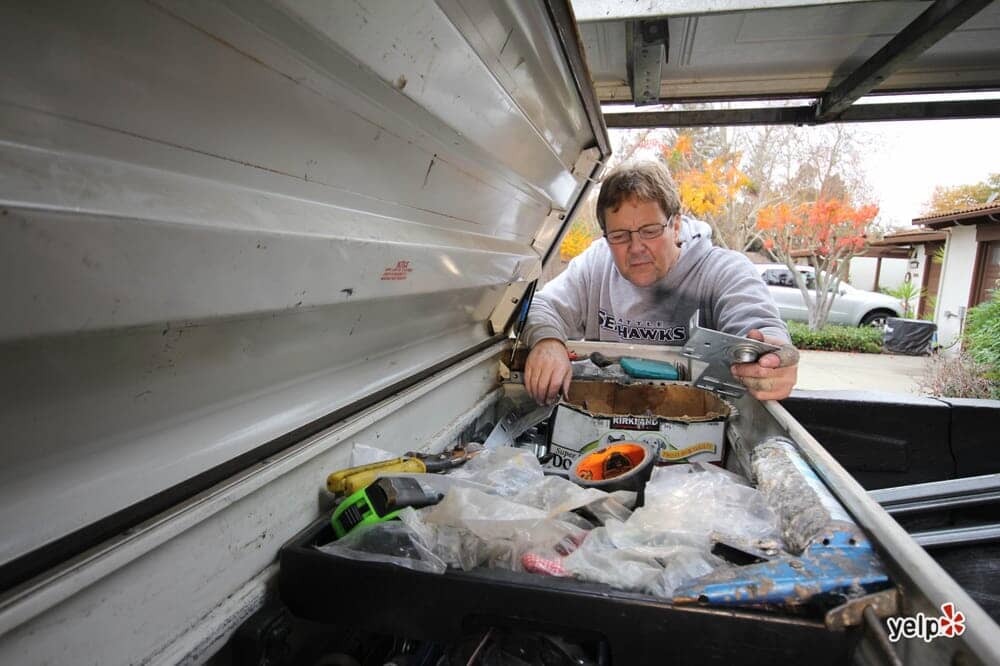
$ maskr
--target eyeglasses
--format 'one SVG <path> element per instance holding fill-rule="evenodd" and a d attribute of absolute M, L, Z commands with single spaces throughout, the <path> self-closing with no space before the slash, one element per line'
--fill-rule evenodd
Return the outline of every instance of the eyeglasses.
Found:
<path fill-rule="evenodd" d="M 632 233 L 638 234 L 640 239 L 645 240 L 652 240 L 658 238 L 663 235 L 665 229 L 670 223 L 669 221 L 664 223 L 657 223 L 643 226 L 635 230 L 618 230 L 604 233 L 608 243 L 614 245 L 630 243 Z"/>

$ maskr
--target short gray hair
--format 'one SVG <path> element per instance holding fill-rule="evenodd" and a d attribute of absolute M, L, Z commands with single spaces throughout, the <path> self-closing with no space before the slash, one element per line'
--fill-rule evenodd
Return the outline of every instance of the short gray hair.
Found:
<path fill-rule="evenodd" d="M 606 175 L 602 183 L 597 202 L 597 216 L 602 232 L 606 232 L 605 211 L 610 210 L 617 210 L 626 200 L 634 198 L 644 202 L 654 202 L 658 204 L 668 219 L 680 212 L 680 199 L 676 184 L 667 169 L 660 161 L 628 161 L 616 167 Z"/>

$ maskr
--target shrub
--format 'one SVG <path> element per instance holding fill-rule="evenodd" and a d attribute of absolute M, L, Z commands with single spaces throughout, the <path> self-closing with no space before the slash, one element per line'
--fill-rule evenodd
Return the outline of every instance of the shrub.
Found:
<path fill-rule="evenodd" d="M 986 377 L 995 382 L 1000 381 L 1000 288 L 994 291 L 991 299 L 972 308 L 968 312 L 965 325 L 964 342 L 965 349 L 971 359 L 982 366 Z"/>
<path fill-rule="evenodd" d="M 997 382 L 991 381 L 985 376 L 988 369 L 986 365 L 978 362 L 966 353 L 948 357 L 936 355 L 929 360 L 925 373 L 917 383 L 922 394 L 941 397 L 995 399 L 1000 397 Z"/>
<path fill-rule="evenodd" d="M 883 289 L 884 293 L 894 297 L 902 302 L 904 308 L 903 317 L 910 318 L 914 315 L 918 302 L 925 294 L 924 290 L 920 289 L 913 281 L 909 282 L 904 282 L 894 289 Z"/>
<path fill-rule="evenodd" d="M 879 329 L 871 327 L 849 327 L 834 325 L 827 325 L 817 331 L 810 331 L 808 325 L 800 322 L 787 322 L 792 342 L 798 349 L 874 353 L 881 353 L 883 341 L 883 332 Z"/>

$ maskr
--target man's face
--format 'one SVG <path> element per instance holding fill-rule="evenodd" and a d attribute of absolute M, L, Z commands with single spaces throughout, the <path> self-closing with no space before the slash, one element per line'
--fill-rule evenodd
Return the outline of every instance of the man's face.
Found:
<path fill-rule="evenodd" d="M 681 254 L 677 243 L 680 227 L 680 215 L 675 215 L 659 237 L 649 240 L 642 240 L 638 233 L 632 233 L 627 243 L 609 245 L 614 261 L 621 275 L 638 287 L 649 287 L 665 276 Z M 605 213 L 606 233 L 620 230 L 636 231 L 643 226 L 668 223 L 666 215 L 657 203 L 630 198 L 625 200 L 617 209 L 607 209 Z"/>

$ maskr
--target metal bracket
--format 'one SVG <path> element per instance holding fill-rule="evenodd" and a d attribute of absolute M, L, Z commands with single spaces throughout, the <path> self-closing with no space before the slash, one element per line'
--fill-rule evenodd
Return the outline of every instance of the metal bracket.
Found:
<path fill-rule="evenodd" d="M 662 66 L 666 61 L 669 40 L 668 19 L 629 21 L 626 28 L 627 42 L 627 67 L 634 106 L 659 103 L 662 75 Z"/>
<path fill-rule="evenodd" d="M 587 181 L 593 184 L 600 184 L 600 173 L 594 174 L 594 170 L 597 165 L 602 165 L 602 170 L 606 164 L 602 161 L 600 152 L 595 146 L 582 151 L 574 164 L 571 173 L 580 182 Z"/>
<path fill-rule="evenodd" d="M 780 350 L 777 346 L 751 339 L 699 327 L 699 312 L 696 311 L 689 322 L 688 341 L 682 349 L 682 355 L 688 358 L 706 363 L 707 367 L 694 378 L 694 386 L 708 390 L 718 394 L 739 399 L 747 389 L 733 377 L 730 370 L 731 364 L 755 362 L 761 355 Z"/>
<path fill-rule="evenodd" d="M 544 257 L 557 238 L 565 223 L 566 223 L 567 211 L 559 208 L 552 208 L 532 240 L 531 248 L 537 252 L 540 257 Z"/>
<path fill-rule="evenodd" d="M 879 559 L 868 542 L 856 540 L 853 528 L 844 531 L 841 538 L 834 538 L 811 544 L 800 556 L 782 556 L 755 564 L 720 570 L 689 582 L 675 590 L 674 603 L 709 603 L 714 605 L 744 607 L 797 607 L 813 603 L 823 598 L 849 597 L 865 592 L 871 593 L 890 587 L 890 581 Z"/>
<path fill-rule="evenodd" d="M 859 626 L 863 620 L 863 614 L 866 608 L 871 607 L 876 615 L 881 618 L 890 617 L 898 614 L 900 598 L 897 588 L 891 588 L 851 600 L 840 606 L 834 608 L 827 612 L 824 619 L 825 626 L 830 630 L 841 631 L 848 627 Z"/>

